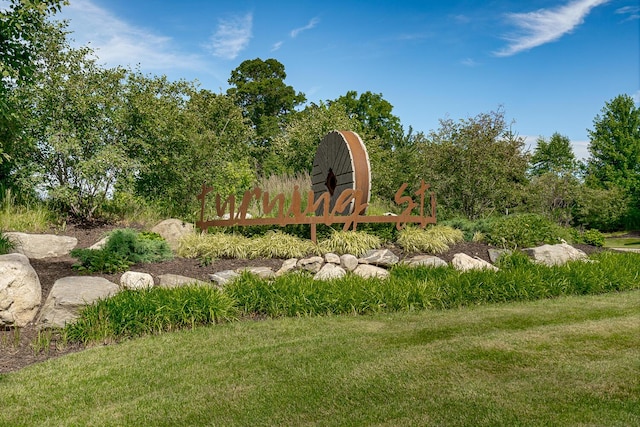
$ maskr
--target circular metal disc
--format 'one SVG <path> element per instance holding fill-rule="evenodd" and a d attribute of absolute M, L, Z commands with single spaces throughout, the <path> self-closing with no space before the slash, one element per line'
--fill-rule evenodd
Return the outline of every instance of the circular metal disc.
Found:
<path fill-rule="evenodd" d="M 333 211 L 335 204 L 341 193 L 348 189 L 361 191 L 361 198 L 359 204 L 369 203 L 370 197 L 370 188 L 371 175 L 368 154 L 363 142 L 357 133 L 349 131 L 332 131 L 324 137 L 318 147 L 314 160 L 312 174 L 312 189 L 314 193 L 314 199 L 318 200 L 321 195 L 326 192 L 330 192 L 330 211 Z M 353 200 L 340 214 L 346 215 L 353 213 L 355 204 Z M 316 215 L 323 215 L 323 208 L 319 207 L 316 211 Z"/>

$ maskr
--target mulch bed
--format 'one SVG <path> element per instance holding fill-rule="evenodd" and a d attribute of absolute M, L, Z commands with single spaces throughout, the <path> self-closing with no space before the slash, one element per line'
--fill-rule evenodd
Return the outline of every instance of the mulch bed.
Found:
<path fill-rule="evenodd" d="M 31 364 L 82 350 L 84 347 L 80 345 L 67 345 L 63 347 L 58 345 L 54 336 L 48 351 L 35 352 L 33 346 L 38 336 L 38 330 L 32 324 L 18 330 L 0 327 L 0 373 L 15 371 Z M 157 282 L 159 276 L 163 274 L 177 274 L 209 282 L 209 274 L 225 270 L 234 270 L 238 268 L 252 266 L 266 266 L 276 270 L 282 265 L 283 260 L 275 259 L 256 259 L 252 260 L 232 259 L 216 260 L 204 267 L 198 260 L 179 258 L 175 258 L 171 260 L 159 263 L 139 264 L 132 267 L 131 271 L 137 271 L 151 274 Z M 38 274 L 42 290 L 42 303 L 43 305 L 55 281 L 63 277 L 77 276 L 78 272 L 71 267 L 77 260 L 69 256 L 37 260 L 32 258 L 31 264 Z M 76 237 L 78 241 L 77 248 L 86 248 L 97 242 L 109 231 L 117 227 L 112 225 L 104 225 L 96 227 L 86 227 L 70 225 L 62 231 L 52 229 L 52 233 Z M 489 262 L 486 244 L 471 242 L 463 242 L 451 247 L 449 251 L 438 256 L 450 263 L 454 254 L 463 252 L 471 256 L 477 256 Z M 102 277 L 119 284 L 120 274 L 101 274 L 91 273 L 92 276 Z M 600 249 L 585 245 L 577 246 L 588 254 Z M 402 259 L 408 256 L 396 248 L 391 249 Z"/>

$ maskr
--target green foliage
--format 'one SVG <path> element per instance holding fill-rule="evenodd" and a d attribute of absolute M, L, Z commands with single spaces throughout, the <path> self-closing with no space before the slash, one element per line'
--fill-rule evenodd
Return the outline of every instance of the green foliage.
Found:
<path fill-rule="evenodd" d="M 173 288 L 152 288 L 141 290 L 124 290 L 111 297 L 100 300 L 82 310 L 77 321 L 66 326 L 64 332 L 68 341 L 85 343 L 118 341 L 135 337 L 218 323 L 234 319 L 235 314 L 234 301 L 215 287 L 195 285 L 189 285 Z"/>
<path fill-rule="evenodd" d="M 532 259 L 526 254 L 520 251 L 515 250 L 509 253 L 505 253 L 498 258 L 496 265 L 499 269 L 504 270 L 521 268 L 525 268 L 532 265 L 533 263 Z"/>
<path fill-rule="evenodd" d="M 79 259 L 80 263 L 73 266 L 76 270 L 83 272 L 99 272 L 111 274 L 128 270 L 134 263 L 127 259 L 127 257 L 121 254 L 108 251 L 104 249 L 95 250 L 82 248 L 76 248 L 71 251 L 71 256 Z"/>
<path fill-rule="evenodd" d="M 570 235 L 568 231 L 542 216 L 537 214 L 516 214 L 495 219 L 491 222 L 490 229 L 487 235 L 488 243 L 498 246 L 509 248 L 524 248 L 546 243 L 552 244 L 559 243 L 560 239 L 570 239 Z"/>
<path fill-rule="evenodd" d="M 208 234 L 191 234 L 184 237 L 179 243 L 177 254 L 182 257 L 189 258 L 213 259 L 222 258 L 247 258 L 251 252 L 250 247 L 250 239 L 244 236 L 238 234 L 218 233 Z"/>
<path fill-rule="evenodd" d="M 363 314 L 379 312 L 407 311 L 436 308 L 445 309 L 482 304 L 532 300 L 555 297 L 562 295 L 583 295 L 625 290 L 640 289 L 637 279 L 640 269 L 636 254 L 601 253 L 593 256 L 594 263 L 572 262 L 563 266 L 549 267 L 532 263 L 523 253 L 516 252 L 504 258 L 500 271 L 471 271 L 462 273 L 451 268 L 438 268 L 397 266 L 392 269 L 390 279 L 364 279 L 354 275 L 347 275 L 342 278 L 329 281 L 316 281 L 302 274 L 287 274 L 272 280 L 261 279 L 254 275 L 245 274 L 228 285 L 224 290 L 237 302 L 237 306 L 247 314 L 259 314 L 273 317 L 339 314 Z"/>
<path fill-rule="evenodd" d="M 525 198 L 527 210 L 532 213 L 537 213 L 542 215 L 561 225 L 568 226 L 572 224 L 575 219 L 576 210 L 582 189 L 579 181 L 574 175 L 567 173 L 560 174 L 553 172 L 547 172 L 538 176 L 534 176 L 528 186 Z"/>
<path fill-rule="evenodd" d="M 319 240 L 318 245 L 318 251 L 321 253 L 335 253 L 339 255 L 346 254 L 351 254 L 356 256 L 360 256 L 370 250 L 379 248 L 381 244 L 381 239 L 377 236 L 361 231 L 351 231 L 353 230 L 341 231 L 333 230 L 328 239 Z"/>
<path fill-rule="evenodd" d="M 448 215 L 475 219 L 505 212 L 520 204 L 527 179 L 528 156 L 524 151 L 524 139 L 514 133 L 507 122 L 503 111 L 499 110 L 456 122 L 449 119 L 440 121 L 440 129 L 430 134 L 429 139 L 418 147 L 421 177 L 431 184 L 438 198 L 438 204 L 448 210 Z"/>
<path fill-rule="evenodd" d="M 445 225 L 437 225 L 422 229 L 411 227 L 407 227 L 399 232 L 397 240 L 398 245 L 408 252 L 424 252 L 436 254 L 445 252 L 449 249 L 449 245 L 464 241 L 464 235 L 462 231 Z"/>
<path fill-rule="evenodd" d="M 536 147 L 530 160 L 531 164 L 531 173 L 535 176 L 539 176 L 548 173 L 552 173 L 561 175 L 574 173 L 577 169 L 577 164 L 569 138 L 556 132 L 551 137 L 548 142 L 543 136 L 538 138 Z"/>
<path fill-rule="evenodd" d="M 303 239 L 278 231 L 270 231 L 261 237 L 252 239 L 249 258 L 256 258 L 261 257 L 268 258 L 301 258 L 315 252 L 315 245 L 309 240 Z"/>
<path fill-rule="evenodd" d="M 10 239 L 1 231 L 0 232 L 0 255 L 2 255 L 10 253 L 15 249 L 15 243 Z"/>
<path fill-rule="evenodd" d="M 592 228 L 604 231 L 612 231 L 625 229 L 627 224 L 631 225 L 633 224 L 625 222 L 630 218 L 629 212 L 631 204 L 629 196 L 622 188 L 614 187 L 607 189 L 591 188 L 583 185 L 577 195 L 576 207 L 574 209 L 575 224 L 587 228 Z"/>
<path fill-rule="evenodd" d="M 464 236 L 464 241 L 474 241 L 474 236 L 484 235 L 490 231 L 490 219 L 484 219 L 471 220 L 461 217 L 457 217 L 438 222 L 438 225 L 448 226 L 462 231 Z"/>
<path fill-rule="evenodd" d="M 18 204 L 11 189 L 6 189 L 3 196 L 2 204 L 0 208 L 0 229 L 5 230 L 26 232 L 39 233 L 46 231 L 56 222 L 57 218 L 56 214 L 52 211 L 42 202 L 37 202 Z"/>
<path fill-rule="evenodd" d="M 79 259 L 81 263 L 73 267 L 81 271 L 112 273 L 127 270 L 131 265 L 139 263 L 159 262 L 170 259 L 173 255 L 166 241 L 157 234 L 149 232 L 141 232 L 131 229 L 119 229 L 111 232 L 104 247 L 96 250 L 79 248 L 71 251 L 71 255 Z"/>
<path fill-rule="evenodd" d="M 264 61 L 259 58 L 251 60 L 245 60 L 232 72 L 228 82 L 231 87 L 227 93 L 243 111 L 243 115 L 250 120 L 256 131 L 257 140 L 253 147 L 253 157 L 261 163 L 269 151 L 272 140 L 298 105 L 304 103 L 306 99 L 302 92 L 296 93 L 294 89 L 284 83 L 286 76 L 284 65 L 272 58 Z"/>
<path fill-rule="evenodd" d="M 605 237 L 600 231 L 592 229 L 588 229 L 581 233 L 580 238 L 583 243 L 599 247 L 603 247 L 605 242 Z"/>

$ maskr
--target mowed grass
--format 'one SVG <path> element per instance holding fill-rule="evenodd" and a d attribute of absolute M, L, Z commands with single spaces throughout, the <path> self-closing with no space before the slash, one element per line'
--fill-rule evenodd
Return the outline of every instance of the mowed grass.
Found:
<path fill-rule="evenodd" d="M 640 425 L 640 290 L 590 296 L 572 296 L 528 302 L 486 305 L 467 308 L 359 316 L 337 316 L 284 318 L 253 322 L 236 322 L 127 341 L 117 345 L 97 347 L 0 376 L 0 426 L 70 425 L 167 426 L 215 425 L 220 426 L 379 425 L 383 426 L 424 425 L 578 425 L 621 426 Z"/>
<path fill-rule="evenodd" d="M 610 237 L 605 239 L 604 247 L 611 248 L 631 248 L 640 249 L 640 237 Z"/>

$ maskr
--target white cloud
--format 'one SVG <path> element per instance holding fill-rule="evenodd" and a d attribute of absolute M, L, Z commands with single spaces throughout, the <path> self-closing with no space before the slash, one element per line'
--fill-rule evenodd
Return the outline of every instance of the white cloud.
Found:
<path fill-rule="evenodd" d="M 474 67 L 478 65 L 479 65 L 476 61 L 471 58 L 466 58 L 462 60 L 461 59 L 460 63 L 465 66 L 470 67 Z"/>
<path fill-rule="evenodd" d="M 183 53 L 173 46 L 172 38 L 156 34 L 149 30 L 132 25 L 118 18 L 108 11 L 97 6 L 90 1 L 72 1 L 69 6 L 63 8 L 61 13 L 54 17 L 69 20 L 69 30 L 74 31 L 70 36 L 76 46 L 87 45 L 93 49 L 100 62 L 110 66 L 133 66 L 140 64 L 146 71 L 161 71 L 178 68 L 183 69 L 201 69 L 205 67 L 200 58 L 196 55 Z"/>
<path fill-rule="evenodd" d="M 237 16 L 227 19 L 223 19 L 219 20 L 217 30 L 211 38 L 211 42 L 209 46 L 212 54 L 217 57 L 230 60 L 235 59 L 243 49 L 247 47 L 252 36 L 252 26 L 253 16 L 251 12 L 243 16 Z"/>
<path fill-rule="evenodd" d="M 635 103 L 640 105 L 640 90 L 637 90 L 632 96 L 634 100 Z"/>
<path fill-rule="evenodd" d="M 272 52 L 275 51 L 279 50 L 283 44 L 283 42 L 281 41 L 275 42 L 271 49 Z"/>
<path fill-rule="evenodd" d="M 319 18 L 315 17 L 310 20 L 308 24 L 303 27 L 297 28 L 291 31 L 290 34 L 291 38 L 296 38 L 301 32 L 312 29 L 320 22 Z"/>
<path fill-rule="evenodd" d="M 507 14 L 508 20 L 519 29 L 518 34 L 504 38 L 510 42 L 508 47 L 493 53 L 497 56 L 509 56 L 557 40 L 565 34 L 569 33 L 582 23 L 593 8 L 606 3 L 611 0 L 574 0 L 567 4 L 551 9 L 541 9 L 534 12 L 522 13 L 513 13 Z"/>
<path fill-rule="evenodd" d="M 616 14 L 627 15 L 628 15 L 625 21 L 640 19 L 640 6 L 626 6 L 624 7 L 618 8 L 615 12 Z"/>

